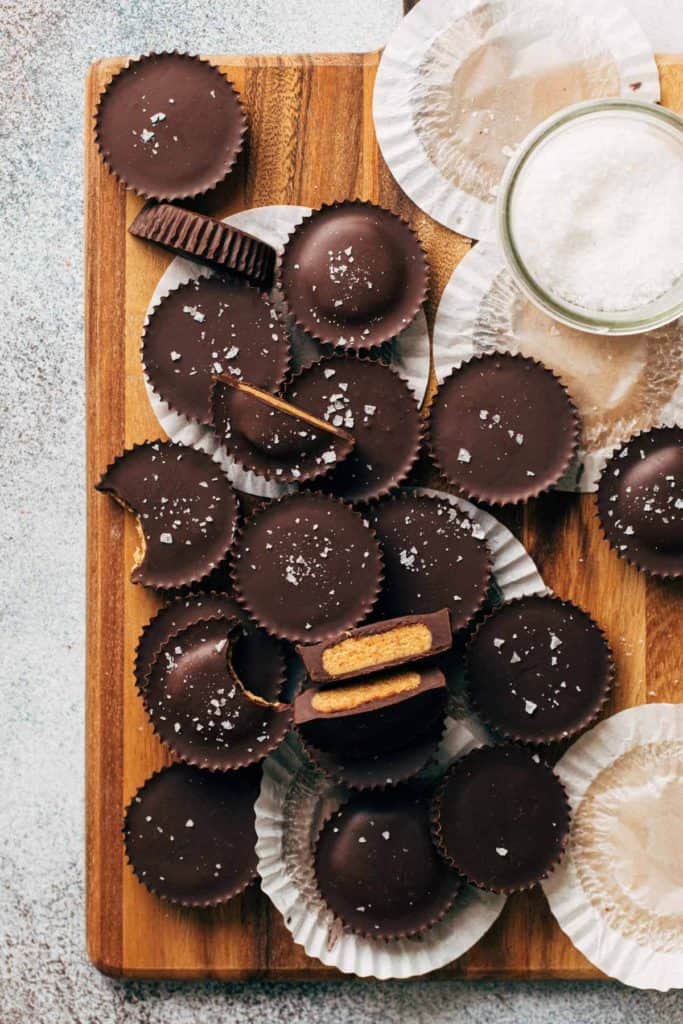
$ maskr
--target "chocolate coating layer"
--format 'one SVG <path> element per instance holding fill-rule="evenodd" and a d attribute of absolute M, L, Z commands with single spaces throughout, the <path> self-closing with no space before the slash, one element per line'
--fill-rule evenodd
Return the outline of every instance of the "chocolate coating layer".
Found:
<path fill-rule="evenodd" d="M 131 577 L 133 582 L 159 588 L 176 588 L 202 579 L 225 557 L 232 543 L 238 513 L 237 500 L 228 480 L 206 453 L 182 445 L 159 441 L 146 443 L 125 451 L 104 473 L 95 489 L 111 494 L 136 513 L 145 541 L 143 559 L 134 567 Z"/>
<path fill-rule="evenodd" d="M 425 298 L 427 283 L 427 267 L 425 257 L 417 239 L 407 224 L 390 212 L 370 203 L 349 201 L 325 206 L 306 217 L 290 237 L 282 257 L 279 275 L 289 308 L 299 324 L 317 339 L 351 349 L 371 349 L 396 336 L 412 322 Z"/>
<path fill-rule="evenodd" d="M 368 517 L 377 534 L 385 560 L 385 582 L 375 612 L 376 618 L 389 618 L 402 615 L 423 614 L 446 607 L 450 610 L 453 633 L 463 628 L 482 604 L 486 596 L 490 580 L 489 556 L 482 530 L 464 513 L 445 500 L 405 493 L 396 497 L 383 500 L 369 510 Z"/>
<path fill-rule="evenodd" d="M 680 577 L 683 573 L 683 430 L 680 426 L 654 429 L 634 437 L 612 455 L 601 476 L 598 492 L 598 506 L 601 523 L 608 539 L 619 555 L 645 572 L 664 577 Z"/>
<path fill-rule="evenodd" d="M 596 718 L 607 696 L 613 671 L 611 652 L 602 632 L 590 616 L 576 606 L 553 597 L 529 596 L 510 602 L 497 609 L 484 621 L 470 641 L 467 653 L 467 669 L 471 701 L 484 720 L 503 736 L 531 743 L 551 742 L 573 735 Z"/>
<path fill-rule="evenodd" d="M 236 591 L 247 609 L 262 626 L 273 634 L 293 641 L 315 642 L 336 634 L 362 620 L 374 603 L 382 573 L 382 560 L 377 541 L 360 516 L 342 503 L 322 495 L 300 493 L 274 502 L 256 514 L 244 527 L 235 552 L 233 569 Z"/>
<path fill-rule="evenodd" d="M 225 771 L 257 762 L 274 749 L 287 732 L 291 721 L 291 710 L 285 705 L 269 705 L 251 698 L 239 683 L 229 667 L 230 647 L 235 635 L 235 620 L 217 619 L 197 622 L 171 637 L 160 650 L 150 670 L 144 692 L 145 707 L 155 729 L 162 740 L 182 759 L 200 766 Z"/>
<path fill-rule="evenodd" d="M 324 751 L 309 743 L 302 741 L 307 754 L 319 769 L 348 788 L 356 790 L 383 789 L 413 779 L 428 763 L 435 756 L 444 732 L 444 717 L 441 717 L 429 732 L 402 749 L 383 753 L 374 753 L 365 757 L 352 757 L 345 753 Z"/>
<path fill-rule="evenodd" d="M 476 885 L 495 892 L 510 892 L 525 889 L 547 876 L 561 857 L 569 827 L 569 810 L 564 787 L 551 768 L 542 762 L 533 761 L 531 752 L 514 745 L 479 748 L 457 761 L 450 767 L 435 796 L 433 818 L 436 839 L 443 854 L 450 864 Z"/>
<path fill-rule="evenodd" d="M 406 383 L 389 367 L 377 362 L 340 356 L 316 364 L 294 379 L 285 392 L 286 399 L 332 424 L 350 431 L 356 440 L 353 450 L 320 484 L 325 490 L 351 501 L 369 500 L 386 493 L 406 477 L 418 454 L 421 436 L 421 424 L 417 404 Z"/>
<path fill-rule="evenodd" d="M 391 791 L 355 795 L 335 813 L 325 825 L 319 837 L 315 853 L 315 872 L 320 893 L 334 914 L 351 930 L 369 937 L 390 939 L 421 933 L 442 918 L 451 907 L 461 887 L 461 880 L 439 857 L 430 837 L 428 799 L 408 787 L 401 787 Z"/>
<path fill-rule="evenodd" d="M 225 774 L 206 771 L 187 765 L 175 764 L 162 770 L 147 781 L 133 799 L 127 810 L 124 823 L 124 840 L 128 857 L 139 880 L 153 892 L 170 901 L 189 906 L 208 906 L 227 901 L 242 891 L 256 878 L 255 829 L 254 805 L 259 792 L 261 770 L 255 767 Z"/>
<path fill-rule="evenodd" d="M 288 337 L 267 297 L 256 289 L 236 279 L 202 277 L 187 283 L 168 293 L 154 309 L 145 328 L 142 341 L 142 361 L 152 387 L 172 409 L 202 423 L 211 424 L 211 389 L 214 374 L 229 373 L 269 391 L 275 391 L 284 378 L 288 367 L 290 350 Z"/>
<path fill-rule="evenodd" d="M 146 686 L 146 678 L 158 651 L 173 635 L 198 622 L 218 615 L 240 621 L 242 629 L 236 636 L 231 654 L 232 665 L 238 678 L 249 691 L 269 701 L 280 700 L 286 676 L 286 660 L 282 643 L 249 622 L 237 602 L 226 595 L 210 594 L 198 594 L 176 600 L 162 607 L 142 631 L 136 653 L 135 672 L 138 689 L 142 694 Z"/>
<path fill-rule="evenodd" d="M 439 388 L 430 412 L 430 443 L 434 457 L 444 476 L 467 496 L 492 503 L 513 503 L 541 493 L 559 480 L 569 466 L 576 447 L 577 420 L 575 411 L 564 387 L 550 371 L 533 360 L 522 356 L 500 353 L 472 359 L 451 374 Z"/>
<path fill-rule="evenodd" d="M 196 57 L 179 53 L 154 53 L 132 62 L 114 77 L 101 98 L 96 117 L 96 136 L 102 154 L 108 164 L 129 187 L 144 196 L 159 199 L 189 198 L 201 194 L 214 186 L 228 174 L 243 144 L 246 122 L 242 107 L 231 84 L 217 68 Z"/>

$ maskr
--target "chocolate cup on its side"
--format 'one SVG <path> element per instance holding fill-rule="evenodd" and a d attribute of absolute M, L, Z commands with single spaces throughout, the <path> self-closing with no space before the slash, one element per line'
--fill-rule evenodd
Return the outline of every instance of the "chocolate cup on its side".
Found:
<path fill-rule="evenodd" d="M 174 764 L 156 773 L 137 791 L 125 813 L 123 832 L 127 859 L 139 881 L 161 899 L 188 907 L 211 907 L 228 901 L 246 889 L 257 877 L 256 838 L 254 805 L 258 796 L 261 776 L 260 768 L 252 767 L 229 773 L 214 773 L 184 764 Z"/>

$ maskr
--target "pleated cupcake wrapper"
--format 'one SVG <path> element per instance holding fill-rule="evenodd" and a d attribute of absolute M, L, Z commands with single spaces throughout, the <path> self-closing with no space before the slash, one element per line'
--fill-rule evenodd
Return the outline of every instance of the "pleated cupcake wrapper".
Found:
<path fill-rule="evenodd" d="M 137 790 L 127 805 L 124 814 L 123 825 L 121 829 L 125 859 L 139 882 L 149 891 L 158 898 L 173 905 L 196 909 L 207 909 L 221 905 L 228 902 L 247 890 L 259 877 L 257 871 L 235 884 L 233 889 L 212 899 L 200 900 L 178 899 L 160 891 L 150 884 L 149 880 L 142 877 L 138 872 L 135 865 L 130 857 L 126 840 L 126 823 L 130 809 L 137 797 L 141 795 L 148 784 L 166 771 L 167 766 L 152 773 Z"/>
<path fill-rule="evenodd" d="M 297 486 L 279 484 L 251 471 L 246 471 L 228 455 L 211 426 L 200 423 L 174 411 L 154 390 L 145 375 L 145 385 L 152 410 L 164 431 L 172 440 L 207 452 L 222 469 L 237 489 L 245 493 L 264 498 L 276 498 L 297 490 Z M 425 395 L 429 379 L 430 341 L 424 312 L 420 312 L 417 318 L 394 342 L 392 348 L 392 362 L 395 369 L 413 391 L 419 403 Z M 307 207 L 274 205 L 247 210 L 230 216 L 224 222 L 250 234 L 279 251 L 293 228 L 311 210 Z M 210 269 L 177 256 L 170 264 L 158 283 L 147 310 L 145 325 L 162 298 L 181 285 L 198 278 L 212 276 Z M 332 352 L 331 347 L 326 350 L 312 339 L 308 339 L 299 328 L 290 329 L 291 339 L 290 355 L 295 366 L 299 366 L 298 352 L 304 354 L 304 365 Z M 288 320 L 282 298 L 275 287 L 269 297 L 281 320 Z M 313 360 L 313 345 L 320 349 Z"/>
<path fill-rule="evenodd" d="M 133 191 L 144 198 L 166 202 L 170 202 L 194 199 L 210 191 L 227 178 L 244 148 L 248 128 L 245 110 L 234 84 L 210 61 L 198 55 L 181 52 L 176 49 L 171 51 L 147 52 L 138 57 L 128 59 L 120 69 L 112 75 L 100 93 L 93 118 L 94 142 L 109 172 L 129 191 Z M 193 192 L 164 195 L 140 190 L 126 179 L 110 162 L 110 155 L 104 148 L 99 129 L 99 118 L 102 101 L 112 84 L 121 74 L 125 74 L 129 68 L 149 58 L 173 54 L 188 60 L 203 63 L 214 69 L 217 76 L 231 87 L 241 114 L 241 128 L 238 145 L 226 154 L 225 164 L 220 174 Z"/>
<path fill-rule="evenodd" d="M 683 932 L 680 922 L 677 876 L 659 866 L 681 851 L 676 848 L 675 818 L 659 816 L 659 826 L 654 830 L 656 801 L 668 790 L 675 795 L 676 773 L 683 761 L 683 704 L 648 704 L 624 710 L 595 725 L 569 748 L 554 767 L 566 788 L 572 810 L 572 826 L 567 854 L 562 864 L 542 885 L 551 910 L 560 927 L 585 957 L 605 974 L 631 986 L 662 991 L 682 987 Z M 642 786 L 646 787 L 649 816 L 642 817 Z M 633 866 L 636 876 L 628 878 L 629 866 Z M 631 844 L 627 855 L 620 847 Z"/>
<path fill-rule="evenodd" d="M 269 741 L 258 744 L 258 750 L 254 750 L 253 754 L 242 757 L 229 758 L 228 751 L 214 757 L 210 756 L 208 752 L 201 758 L 176 748 L 170 741 L 159 733 L 156 720 L 150 708 L 148 700 L 148 679 L 153 667 L 162 653 L 166 649 L 192 626 L 188 625 L 170 635 L 166 642 L 160 645 L 151 663 L 150 669 L 146 676 L 143 690 L 139 692 L 151 727 L 164 747 L 170 751 L 176 760 L 206 770 L 219 773 L 237 770 L 259 764 L 279 746 L 293 725 L 293 712 L 291 706 L 280 702 L 269 702 L 260 697 L 256 702 L 265 709 L 270 708 L 278 713 L 278 719 L 274 719 Z M 230 619 L 219 613 L 204 616 L 199 622 L 217 621 L 224 620 L 226 624 L 226 633 L 234 632 L 240 623 L 238 618 Z M 231 663 L 226 663 L 226 676 L 235 681 L 247 700 L 252 699 L 248 691 L 233 669 Z"/>
<path fill-rule="evenodd" d="M 501 606 L 494 608 L 479 616 L 476 625 L 467 642 L 464 661 L 464 673 L 469 707 L 484 725 L 495 735 L 500 737 L 504 740 L 528 747 L 532 750 L 563 742 L 581 733 L 598 719 L 603 710 L 612 690 L 616 673 L 616 668 L 611 646 L 604 631 L 588 612 L 576 604 L 560 598 L 554 594 L 547 592 L 540 595 L 569 610 L 583 612 L 599 633 L 606 647 L 608 658 L 608 670 L 603 684 L 600 699 L 593 709 L 589 710 L 571 732 L 563 731 L 549 731 L 542 737 L 531 739 L 521 736 L 512 729 L 502 727 L 484 713 L 471 689 L 471 678 L 469 670 L 469 652 L 484 625 L 497 614 Z M 518 605 L 524 601 L 523 596 L 504 602 L 503 607 Z"/>
<path fill-rule="evenodd" d="M 683 425 L 683 412 L 678 422 L 669 421 L 655 424 L 646 430 L 641 430 L 614 446 L 606 459 L 597 483 L 597 493 L 595 511 L 595 517 L 603 536 L 617 556 L 627 562 L 637 570 L 654 579 L 665 580 L 675 580 L 683 577 L 683 568 L 665 572 L 648 567 L 636 554 L 632 555 L 628 550 L 621 551 L 616 539 L 606 528 L 608 507 L 601 485 L 621 451 L 654 429 L 671 427 Z"/>
<path fill-rule="evenodd" d="M 498 917 L 506 899 L 466 886 L 443 919 L 419 936 L 395 940 L 360 937 L 344 929 L 318 894 L 313 863 L 313 843 L 324 818 L 337 809 L 346 797 L 346 792 L 315 769 L 304 755 L 298 737 L 291 733 L 279 750 L 266 760 L 260 796 L 256 804 L 256 818 L 258 869 L 263 890 L 280 912 L 295 942 L 302 945 L 308 955 L 347 974 L 382 979 L 415 977 L 429 973 L 459 958 L 481 938 Z M 450 720 L 439 754 L 440 761 L 445 762 L 479 743 L 466 724 Z"/>
<path fill-rule="evenodd" d="M 584 426 L 576 461 L 556 486 L 558 490 L 587 492 L 595 490 L 604 464 L 615 446 L 634 431 L 668 423 L 683 423 L 683 319 L 633 339 L 584 334 L 562 326 L 539 312 L 519 292 L 508 271 L 496 241 L 486 240 L 474 247 L 457 266 L 443 292 L 436 316 L 433 337 L 434 368 L 439 383 L 473 356 L 503 352 L 520 353 L 539 359 L 567 385 Z M 630 400 L 634 411 L 610 412 L 603 396 L 606 375 L 613 374 L 616 384 L 633 376 L 632 398 L 619 400 L 622 408 Z M 627 351 L 633 353 L 631 364 L 616 372 L 605 359 L 605 354 L 619 361 Z M 649 386 L 643 389 L 637 385 L 646 373 Z M 652 394 L 653 387 L 661 393 Z"/>
<path fill-rule="evenodd" d="M 239 504 L 236 500 L 237 509 L 234 528 L 228 544 L 220 557 L 209 563 L 205 571 L 196 576 L 182 578 L 171 584 L 146 582 L 141 585 L 162 595 L 166 595 L 171 591 L 179 590 L 197 584 L 208 578 L 215 569 L 224 563 L 231 553 L 239 529 Z M 176 442 L 167 442 L 159 439 L 155 439 L 134 444 L 124 450 L 110 462 L 100 477 L 100 481 L 109 473 L 113 466 L 131 452 L 148 444 L 167 444 L 171 443 L 180 449 L 182 445 Z M 139 523 L 139 514 L 122 499 L 112 491 L 99 491 L 114 500 Z M 100 490 L 98 482 L 95 489 Z"/>
<path fill-rule="evenodd" d="M 259 617 L 244 596 L 237 580 L 237 558 L 243 543 L 244 535 L 259 515 L 273 506 L 287 501 L 288 496 L 276 499 L 257 509 L 255 513 L 244 520 L 238 530 L 233 550 L 233 555 L 230 566 L 230 576 L 234 595 L 249 617 L 273 636 L 291 643 L 307 642 L 298 637 L 293 639 L 284 634 L 274 621 L 271 615 Z M 368 589 L 368 594 L 360 614 L 354 616 L 353 621 L 349 621 L 330 629 L 323 635 L 316 637 L 315 643 L 324 642 L 333 638 L 346 629 L 352 628 L 365 620 L 376 603 L 384 581 L 384 560 L 376 533 L 370 526 L 366 526 L 367 535 L 376 546 L 379 556 L 379 570 L 377 578 Z M 349 504 L 340 499 L 310 491 L 309 497 L 322 499 L 340 506 L 364 522 L 364 517 Z"/>
<path fill-rule="evenodd" d="M 251 235 L 218 219 L 203 214 L 166 203 L 148 203 L 138 215 L 128 229 L 134 236 L 153 242 L 187 259 L 195 260 L 214 269 L 245 277 L 255 287 L 270 290 L 272 286 L 276 253 L 272 247 Z"/>
<path fill-rule="evenodd" d="M 497 498 L 478 493 L 476 488 L 450 480 L 446 471 L 439 459 L 432 428 L 432 419 L 434 404 L 438 398 L 438 391 L 433 399 L 425 431 L 427 444 L 434 463 L 444 481 L 458 488 L 458 492 L 465 498 L 473 502 L 483 502 L 495 508 L 511 507 L 527 502 L 556 487 L 568 474 L 572 466 L 576 464 L 580 443 L 581 425 L 576 407 L 566 387 L 558 375 L 553 372 L 551 368 L 538 360 L 515 353 L 512 357 L 520 362 L 530 362 L 550 373 L 563 390 L 572 413 L 573 425 L 571 440 L 565 461 L 561 471 L 538 476 L 534 478 L 536 486 L 531 490 L 523 494 L 505 499 Z M 446 386 L 449 380 L 459 372 L 462 365 L 458 367 L 453 367 L 439 385 L 439 389 Z M 481 361 L 490 357 L 485 353 L 477 353 L 465 362 Z M 539 423 L 539 429 L 544 429 L 544 425 Z"/>
<path fill-rule="evenodd" d="M 297 328 L 320 343 L 332 346 L 335 351 L 343 353 L 354 352 L 364 354 L 375 352 L 385 344 L 402 335 L 415 321 L 426 300 L 429 287 L 429 266 L 425 249 L 417 234 L 406 219 L 385 207 L 367 200 L 354 199 L 339 199 L 322 205 L 301 215 L 285 241 L 283 249 L 279 251 L 275 269 L 276 286 L 283 298 L 284 307 Z M 296 314 L 287 300 L 282 280 L 282 272 L 283 260 L 289 243 L 301 227 L 314 215 L 328 209 L 334 209 L 347 204 L 353 204 L 389 214 L 404 225 L 413 237 L 422 255 L 424 263 L 424 286 L 413 311 L 409 311 L 406 317 L 402 318 L 403 326 L 392 327 L 383 334 L 379 334 L 373 342 L 350 345 L 339 342 L 339 331 L 326 335 L 319 323 L 315 331 L 311 324 L 305 324 Z"/>
<path fill-rule="evenodd" d="M 616 0 L 606 0 L 597 6 L 592 0 L 575 0 L 570 6 L 559 0 L 507 0 L 479 5 L 469 0 L 422 0 L 391 35 L 379 65 L 373 99 L 373 115 L 379 146 L 395 180 L 420 209 L 448 228 L 472 238 L 483 238 L 494 229 L 497 187 L 507 158 L 527 133 L 552 111 L 548 109 L 524 116 L 525 105 L 532 102 L 533 93 L 547 94 L 554 86 L 557 95 L 556 110 L 570 102 L 616 92 L 654 101 L 659 100 L 659 78 L 651 48 L 633 16 Z M 488 96 L 471 114 L 473 142 L 457 136 L 456 128 L 467 126 L 467 97 L 478 93 Z M 566 72 L 567 81 L 578 83 L 583 72 L 586 85 L 569 99 L 555 76 Z M 482 67 L 495 69 L 482 80 Z M 515 138 L 509 135 L 512 126 L 518 126 Z"/>
<path fill-rule="evenodd" d="M 566 828 L 560 839 L 560 846 L 557 856 L 549 861 L 545 871 L 533 881 L 515 886 L 493 888 L 481 880 L 464 871 L 455 861 L 446 848 L 443 837 L 440 812 L 440 802 L 451 772 L 457 772 L 461 764 L 466 758 L 471 761 L 480 757 L 485 747 L 479 746 L 458 759 L 444 776 L 435 793 L 432 805 L 432 834 L 437 847 L 446 861 L 467 880 L 470 885 L 483 890 L 505 896 L 532 889 L 536 884 L 549 876 L 561 862 L 566 850 L 569 836 L 571 813 L 566 787 L 562 784 L 564 795 L 564 807 L 566 811 Z M 539 766 L 550 772 L 554 771 L 543 761 Z M 499 746 L 504 744 L 491 744 Z"/>

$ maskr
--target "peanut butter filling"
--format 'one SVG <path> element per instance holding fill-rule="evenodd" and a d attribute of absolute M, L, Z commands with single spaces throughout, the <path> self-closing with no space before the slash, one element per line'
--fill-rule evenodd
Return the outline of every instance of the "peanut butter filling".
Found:
<path fill-rule="evenodd" d="M 385 632 L 358 637 L 349 637 L 327 648 L 322 655 L 322 667 L 328 675 L 334 677 L 399 660 L 420 656 L 429 652 L 432 646 L 432 632 L 423 622 L 409 625 L 398 626 Z"/>
<path fill-rule="evenodd" d="M 326 714 L 353 710 L 363 705 L 411 691 L 419 687 L 421 678 L 418 672 L 409 672 L 382 679 L 378 681 L 361 683 L 350 686 L 319 691 L 313 697 L 311 703 L 314 710 Z"/>

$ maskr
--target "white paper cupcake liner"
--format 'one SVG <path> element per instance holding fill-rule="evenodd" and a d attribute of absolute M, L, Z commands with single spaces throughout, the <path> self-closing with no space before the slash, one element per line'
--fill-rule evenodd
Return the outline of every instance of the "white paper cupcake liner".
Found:
<path fill-rule="evenodd" d="M 618 338 L 577 331 L 552 321 L 527 300 L 513 282 L 496 242 L 487 239 L 472 249 L 457 266 L 442 295 L 435 322 L 433 344 L 434 366 L 440 383 L 452 369 L 476 355 L 498 351 L 519 352 L 543 362 L 559 376 L 568 389 L 582 420 L 582 434 L 578 459 L 556 487 L 571 491 L 595 491 L 600 474 L 613 448 L 625 438 L 656 425 L 683 423 L 683 319 L 645 334 Z"/>
<path fill-rule="evenodd" d="M 238 490 L 263 498 L 276 498 L 296 490 L 296 485 L 283 485 L 246 470 L 229 455 L 210 426 L 202 424 L 174 411 L 153 389 L 145 375 L 146 390 L 152 409 L 160 424 L 171 440 L 206 451 L 223 470 Z M 425 315 L 421 309 L 413 323 L 395 340 L 392 350 L 392 365 L 413 391 L 418 404 L 422 404 L 429 378 L 430 341 Z M 225 222 L 251 234 L 281 251 L 290 233 L 303 217 L 311 212 L 308 207 L 289 205 L 274 205 L 250 209 L 225 218 Z M 213 276 L 211 269 L 181 257 L 176 257 L 159 280 L 147 309 L 147 319 L 151 315 L 153 308 L 168 291 L 195 278 Z M 296 349 L 305 345 L 313 352 L 316 346 L 302 339 L 300 333 L 294 328 L 291 332 L 295 356 L 293 363 L 297 364 Z M 282 308 L 282 296 L 274 288 L 271 297 L 276 306 Z"/>
<path fill-rule="evenodd" d="M 618 0 L 495 0 L 421 0 L 392 35 L 381 59 L 374 92 L 373 109 L 377 138 L 386 162 L 401 187 L 420 208 L 442 224 L 472 238 L 483 238 L 492 228 L 497 187 L 508 158 L 530 130 L 558 109 L 581 100 L 623 94 L 653 101 L 659 100 L 659 78 L 651 48 L 636 21 Z"/>
<path fill-rule="evenodd" d="M 562 757 L 555 767 L 567 790 L 573 815 L 567 854 L 561 864 L 542 884 L 555 918 L 577 948 L 601 971 L 631 986 L 662 990 L 683 987 L 683 704 L 651 704 L 625 710 L 604 721 L 582 736 Z"/>

